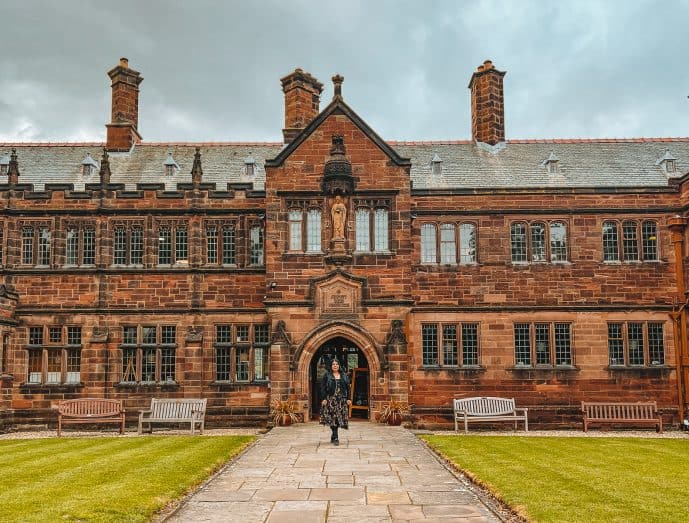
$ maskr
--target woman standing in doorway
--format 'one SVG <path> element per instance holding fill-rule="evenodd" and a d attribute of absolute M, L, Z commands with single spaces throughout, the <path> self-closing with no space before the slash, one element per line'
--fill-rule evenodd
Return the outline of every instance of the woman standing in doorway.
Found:
<path fill-rule="evenodd" d="M 325 374 L 321 382 L 321 396 L 323 399 L 321 405 L 320 423 L 326 425 L 330 426 L 332 432 L 331 441 L 335 446 L 339 445 L 338 428 L 348 429 L 348 408 L 351 403 L 349 399 L 350 391 L 350 387 L 349 380 L 346 373 L 340 371 L 340 365 L 337 359 L 333 358 L 330 366 L 330 370 Z"/>

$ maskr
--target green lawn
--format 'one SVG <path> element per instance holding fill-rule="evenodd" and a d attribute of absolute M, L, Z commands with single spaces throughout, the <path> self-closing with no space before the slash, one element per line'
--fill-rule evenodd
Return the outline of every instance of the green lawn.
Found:
<path fill-rule="evenodd" d="M 135 438 L 64 438 L 0 441 L 0 522 L 92 521 L 147 521 L 157 511 L 201 482 L 255 438 L 251 436 L 202 437 L 198 436 L 150 436 Z"/>
<path fill-rule="evenodd" d="M 685 521 L 689 518 L 689 441 L 684 439 L 578 438 L 495 436 L 421 436 L 430 446 L 529 520 L 540 522 L 662 522 Z"/>

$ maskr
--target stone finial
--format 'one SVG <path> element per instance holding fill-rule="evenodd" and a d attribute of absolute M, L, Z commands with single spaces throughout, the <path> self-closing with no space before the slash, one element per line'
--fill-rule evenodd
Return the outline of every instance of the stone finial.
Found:
<path fill-rule="evenodd" d="M 109 156 L 106 148 L 103 148 L 103 154 L 101 160 L 100 170 L 99 172 L 100 178 L 100 182 L 101 186 L 104 186 L 110 184 L 111 176 L 111 172 L 109 162 Z"/>
<path fill-rule="evenodd" d="M 201 158 L 200 147 L 196 147 L 195 150 L 194 158 L 191 172 L 192 178 L 192 183 L 196 186 L 200 185 L 202 178 L 203 174 L 201 162 Z"/>
<path fill-rule="evenodd" d="M 10 160 L 8 168 L 8 180 L 9 184 L 14 185 L 18 184 L 18 179 L 20 174 L 18 164 L 18 159 L 15 148 L 13 148 L 10 156 Z"/>
<path fill-rule="evenodd" d="M 342 84 L 344 80 L 344 77 L 338 74 L 334 75 L 332 79 L 334 86 L 334 99 L 342 99 Z"/>

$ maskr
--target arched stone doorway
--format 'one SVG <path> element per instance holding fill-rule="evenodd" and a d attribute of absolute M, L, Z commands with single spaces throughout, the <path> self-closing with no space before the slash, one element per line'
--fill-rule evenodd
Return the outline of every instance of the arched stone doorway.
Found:
<path fill-rule="evenodd" d="M 333 359 L 337 358 L 350 378 L 352 407 L 351 418 L 369 419 L 370 376 L 367 359 L 363 351 L 357 346 L 346 338 L 338 336 L 324 343 L 316 352 L 311 361 L 309 370 L 311 407 L 311 417 L 315 419 L 319 415 L 321 399 L 320 386 L 321 381 Z"/>
<path fill-rule="evenodd" d="M 334 320 L 320 325 L 305 336 L 304 340 L 297 349 L 294 357 L 295 367 L 293 377 L 294 394 L 306 401 L 305 418 L 312 418 L 313 405 L 312 382 L 312 366 L 316 368 L 316 373 L 322 355 L 328 351 L 328 347 L 343 348 L 354 347 L 357 355 L 357 361 L 365 361 L 368 369 L 368 419 L 375 419 L 376 414 L 380 407 L 380 398 L 388 396 L 388 382 L 382 370 L 382 350 L 371 335 L 366 330 L 356 323 L 340 320 Z"/>

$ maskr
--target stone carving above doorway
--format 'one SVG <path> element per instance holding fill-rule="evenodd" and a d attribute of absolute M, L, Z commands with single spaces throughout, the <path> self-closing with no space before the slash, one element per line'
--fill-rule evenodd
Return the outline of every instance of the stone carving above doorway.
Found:
<path fill-rule="evenodd" d="M 323 318 L 350 318 L 355 316 L 360 312 L 362 297 L 362 292 L 366 282 L 365 278 L 355 277 L 338 269 L 322 278 L 311 280 L 311 291 L 317 316 Z"/>

